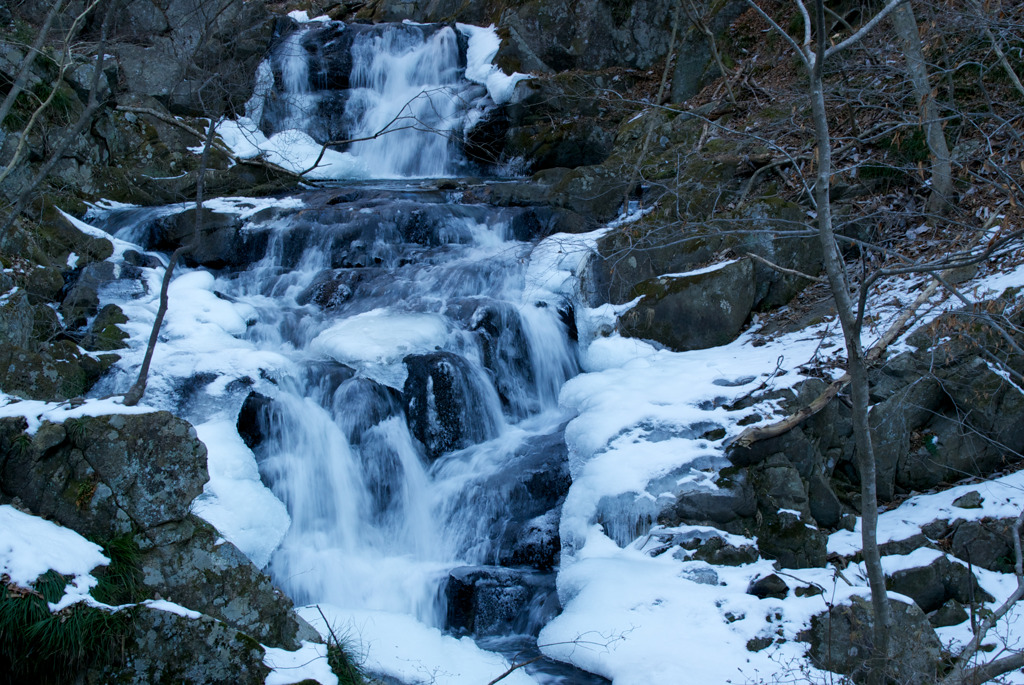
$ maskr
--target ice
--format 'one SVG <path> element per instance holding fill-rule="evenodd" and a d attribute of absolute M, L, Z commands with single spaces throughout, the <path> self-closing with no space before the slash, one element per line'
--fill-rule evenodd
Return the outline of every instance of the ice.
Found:
<path fill-rule="evenodd" d="M 456 25 L 459 31 L 468 37 L 466 79 L 485 86 L 491 99 L 498 105 L 506 104 L 512 100 L 516 84 L 520 81 L 530 78 L 529 75 L 518 73 L 507 75 L 492 63 L 500 47 L 501 41 L 494 26 L 480 27 L 460 23 Z"/>
<path fill-rule="evenodd" d="M 280 543 L 291 524 L 286 508 L 261 481 L 254 455 L 239 436 L 232 420 L 214 420 L 196 426 L 198 436 L 208 449 L 207 464 L 210 480 L 205 484 L 203 493 L 193 502 L 193 512 L 215 526 L 223 536 L 237 547 L 259 568 L 265 567 L 272 553 Z"/>
<path fill-rule="evenodd" d="M 329 356 L 343 363 L 359 363 L 382 364 L 397 361 L 409 354 L 429 352 L 443 345 L 448 336 L 448 328 L 443 317 L 430 314 L 397 312 L 389 309 L 376 309 L 346 319 L 322 332 L 313 341 L 310 347 L 312 351 Z"/>

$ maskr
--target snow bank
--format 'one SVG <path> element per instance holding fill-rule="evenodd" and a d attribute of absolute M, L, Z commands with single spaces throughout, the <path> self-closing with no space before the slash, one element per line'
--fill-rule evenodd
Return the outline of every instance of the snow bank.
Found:
<path fill-rule="evenodd" d="M 362 657 L 362 668 L 370 673 L 387 675 L 402 682 L 429 682 L 435 685 L 479 685 L 489 682 L 506 671 L 512 665 L 500 655 L 482 650 L 467 636 L 459 639 L 443 634 L 440 630 L 426 626 L 411 616 L 381 612 L 349 611 L 321 603 L 320 607 L 335 633 Z M 298 613 L 310 623 L 327 639 L 330 633 L 316 606 L 300 608 Z M 510 685 L 535 685 L 536 681 L 520 668 L 501 681 Z"/>
<path fill-rule="evenodd" d="M 90 573 L 95 567 L 108 565 L 109 559 L 102 554 L 101 547 L 87 540 L 76 532 L 40 518 L 21 512 L 9 505 L 0 505 L 0 531 L 4 531 L 0 539 L 0 573 L 10 577 L 10 582 L 22 588 L 29 588 L 34 581 L 49 570 L 71 577 L 63 597 L 56 603 L 50 605 L 51 611 L 58 611 L 78 602 L 93 600 L 88 594 L 98 581 Z"/>
<path fill-rule="evenodd" d="M 285 506 L 261 481 L 255 457 L 239 436 L 234 422 L 230 419 L 219 419 L 195 426 L 200 439 L 208 449 L 207 466 L 210 478 L 204 487 L 204 492 L 193 502 L 193 512 L 215 526 L 222 535 L 237 547 L 259 568 L 265 567 L 274 551 L 282 540 L 291 522 Z"/>

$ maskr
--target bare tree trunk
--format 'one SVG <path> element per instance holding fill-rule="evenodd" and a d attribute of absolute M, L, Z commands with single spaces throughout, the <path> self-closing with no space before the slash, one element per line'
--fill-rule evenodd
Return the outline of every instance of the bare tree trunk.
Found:
<path fill-rule="evenodd" d="M 146 351 L 137 379 L 124 396 L 123 402 L 124 406 L 135 406 L 143 399 L 148 382 L 148 375 L 158 338 L 169 304 L 169 288 L 176 265 L 180 258 L 195 247 L 200 237 L 203 225 L 203 206 L 205 179 L 209 158 L 209 153 L 214 141 L 217 119 L 211 118 L 204 144 L 198 173 L 195 206 L 195 226 L 191 241 L 178 247 L 171 255 L 162 280 L 158 310 L 151 332 Z"/>
<path fill-rule="evenodd" d="M 953 188 L 950 155 L 932 88 L 929 80 L 927 64 L 924 58 L 916 19 L 910 2 L 905 2 L 892 11 L 891 20 L 906 57 L 907 69 L 918 105 L 920 118 L 931 157 L 931 190 L 927 209 L 930 214 L 943 214 L 953 196 Z"/>
<path fill-rule="evenodd" d="M 815 136 L 818 155 L 817 175 L 814 188 L 818 231 L 823 253 L 823 260 L 845 339 L 847 354 L 847 371 L 850 376 L 853 427 L 861 489 L 862 539 L 863 557 L 868 576 L 874 617 L 873 628 L 874 653 L 869 668 L 869 682 L 881 684 L 883 671 L 889 652 L 889 632 L 890 610 L 877 540 L 878 509 L 875 459 L 868 420 L 869 403 L 867 369 L 861 338 L 861 327 L 850 292 L 850 286 L 844 262 L 835 238 L 830 200 L 831 141 L 824 95 L 823 71 L 827 37 L 821 29 L 825 24 L 824 0 L 814 0 L 818 30 L 816 53 L 811 59 L 810 86 Z"/>

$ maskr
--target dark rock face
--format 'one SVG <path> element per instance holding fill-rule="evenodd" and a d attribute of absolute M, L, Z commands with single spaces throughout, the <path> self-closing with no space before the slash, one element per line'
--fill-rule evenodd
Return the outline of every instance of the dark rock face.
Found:
<path fill-rule="evenodd" d="M 112 36 L 120 76 L 128 90 L 134 94 L 154 97 L 177 115 L 202 116 L 212 111 L 240 112 L 252 91 L 252 78 L 271 38 L 270 14 L 262 4 L 245 3 L 240 0 L 158 0 L 133 0 L 118 12 Z M 207 83 L 212 80 L 218 82 L 218 89 L 209 88 Z"/>
<path fill-rule="evenodd" d="M 518 309 L 511 304 L 495 302 L 479 307 L 472 316 L 471 327 L 478 332 L 482 342 L 484 366 L 492 373 L 497 391 L 507 414 L 517 420 L 536 412 L 540 406 L 532 391 L 534 383 L 529 346 Z"/>
<path fill-rule="evenodd" d="M 747 592 L 752 595 L 762 599 L 770 597 L 780 599 L 784 599 L 789 593 L 788 585 L 777 574 L 770 574 L 770 575 L 760 578 L 752 582 Z"/>
<path fill-rule="evenodd" d="M 980 587 L 966 566 L 941 556 L 925 566 L 897 571 L 887 578 L 886 589 L 908 596 L 925 612 L 936 611 L 950 600 L 954 600 L 962 604 L 969 604 L 973 598 L 976 602 L 988 602 L 994 599 Z"/>
<path fill-rule="evenodd" d="M 236 424 L 238 432 L 244 443 L 251 449 L 258 447 L 265 440 L 273 401 L 268 397 L 254 391 L 246 397 L 240 409 Z"/>
<path fill-rule="evenodd" d="M 142 552 L 143 585 L 148 589 L 185 606 L 222 621 L 267 645 L 292 649 L 299 648 L 298 639 L 310 639 L 309 628 L 291 612 L 292 602 L 274 587 L 269 577 L 258 569 L 231 543 L 219 541 L 217 531 L 194 516 L 181 524 L 162 530 L 155 546 Z"/>
<path fill-rule="evenodd" d="M 448 605 L 447 624 L 450 630 L 480 636 L 527 632 L 534 624 L 537 629 L 543 624 L 536 618 L 553 616 L 558 610 L 557 598 L 553 593 L 553 577 L 502 567 L 459 567 L 450 572 L 445 591 Z M 530 617 L 535 610 L 539 616 Z"/>
<path fill-rule="evenodd" d="M 404 360 L 409 372 L 403 391 L 406 412 L 411 432 L 425 447 L 430 458 L 435 459 L 445 452 L 463 448 L 490 438 L 496 434 L 496 425 L 486 409 L 487 403 L 481 386 L 467 362 L 457 355 L 447 352 L 436 352 L 424 355 L 410 355 Z"/>
<path fill-rule="evenodd" d="M 270 671 L 263 663 L 264 650 L 257 641 L 226 624 L 209 617 L 187 618 L 165 611 L 144 607 L 136 610 L 131 636 L 124 647 L 126 657 L 124 666 L 108 668 L 97 674 L 97 682 L 116 682 L 128 685 L 146 685 L 163 682 L 188 683 L 195 685 L 226 685 L 233 682 L 242 685 L 257 685 L 263 683 Z"/>
<path fill-rule="evenodd" d="M 362 275 L 358 269 L 337 269 L 319 274 L 308 287 L 295 298 L 299 305 L 314 304 L 324 310 L 332 310 L 352 298 L 354 286 L 360 281 Z"/>
<path fill-rule="evenodd" d="M 188 423 L 166 412 L 71 419 L 61 424 L 45 423 L 30 438 L 21 419 L 0 420 L 0 494 L 4 502 L 16 499 L 32 513 L 49 518 L 84 535 L 104 540 L 130 533 L 140 546 L 141 581 L 146 593 L 160 595 L 228 624 L 232 634 L 240 630 L 266 644 L 295 648 L 303 626 L 291 611 L 291 602 L 229 542 L 219 542 L 215 529 L 189 514 L 190 505 L 207 480 L 206 449 Z"/>
<path fill-rule="evenodd" d="M 30 440 L 20 439 L 23 448 L 8 450 L 2 466 L 3 479 L 0 488 L 6 497 L 19 497 L 32 512 L 48 517 L 83 534 L 108 539 L 119 534 L 141 532 L 186 519 L 190 501 L 200 494 L 207 479 L 205 446 L 197 440 L 194 429 L 187 423 L 164 411 L 149 414 L 85 417 L 60 424 L 44 424 Z"/>
<path fill-rule="evenodd" d="M 755 290 L 751 260 L 742 259 L 718 268 L 694 275 L 664 276 L 639 284 L 635 291 L 644 298 L 619 319 L 619 330 L 623 335 L 653 340 L 679 351 L 718 346 L 732 341 L 739 333 L 748 318 L 754 302 Z"/>
<path fill-rule="evenodd" d="M 872 611 L 869 602 L 854 596 L 852 603 L 834 607 L 829 611 L 812 618 L 809 640 L 811 662 L 819 668 L 853 676 L 855 682 L 864 682 L 864 663 L 872 651 L 871 632 Z M 890 603 L 892 622 L 890 627 L 891 653 L 897 656 L 887 663 L 888 676 L 895 682 L 911 685 L 929 685 L 935 682 L 941 653 L 941 646 L 928 619 L 917 605 L 894 601 Z"/>
<path fill-rule="evenodd" d="M 980 521 L 965 521 L 955 522 L 950 541 L 953 554 L 960 559 L 990 570 L 1005 573 L 1013 573 L 1013 519 L 988 519 Z"/>

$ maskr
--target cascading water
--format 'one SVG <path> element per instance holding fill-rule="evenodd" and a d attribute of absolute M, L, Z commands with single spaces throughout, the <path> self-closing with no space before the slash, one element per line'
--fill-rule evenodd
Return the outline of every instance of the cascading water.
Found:
<path fill-rule="evenodd" d="M 374 179 L 435 177 L 454 174 L 466 163 L 459 152 L 458 139 L 481 116 L 482 110 L 490 106 L 485 88 L 466 79 L 466 39 L 451 26 L 404 24 L 365 25 L 334 22 L 300 28 L 280 39 L 271 56 L 275 87 L 263 96 L 270 101 L 256 106 L 263 131 L 270 135 L 286 131 L 299 131 L 321 144 L 331 141 L 354 141 L 334 146 L 361 161 L 361 174 Z"/>
<path fill-rule="evenodd" d="M 216 359 L 231 358 L 234 377 L 216 381 L 209 364 L 186 341 L 179 356 L 164 352 L 166 378 L 153 383 L 148 401 L 183 407 L 196 424 L 227 414 L 255 455 L 262 480 L 286 506 L 291 524 L 266 567 L 278 585 L 299 604 L 329 605 L 341 613 L 367 611 L 411 616 L 425 625 L 495 639 L 510 633 L 534 634 L 557 610 L 550 570 L 557 561 L 557 514 L 569 480 L 558 391 L 579 370 L 569 329 L 573 313 L 557 295 L 527 291 L 526 277 L 533 240 L 545 231 L 545 217 L 536 210 L 460 203 L 458 195 L 415 184 L 378 184 L 314 191 L 262 211 L 243 212 L 227 238 L 231 255 L 255 250 L 260 256 L 241 269 L 220 271 L 208 289 L 243 312 L 231 343 L 217 342 Z M 369 135 L 390 122 L 417 124 L 347 150 L 380 175 L 441 175 L 454 167 L 449 138 L 435 133 L 465 126 L 467 95 L 482 89 L 464 80 L 458 37 L 450 26 L 350 27 L 329 25 L 301 28 L 280 41 L 272 61 L 279 92 L 260 105 L 265 126 L 297 128 L 331 138 L 324 102 L 344 100 L 343 126 L 349 136 Z M 106 226 L 128 240 L 151 240 L 188 205 L 147 211 L 116 209 L 105 213 Z M 346 36 L 351 67 L 344 79 L 324 66 L 341 59 L 331 38 Z M 182 400 L 180 389 L 205 386 L 207 396 Z"/>

